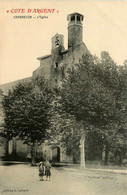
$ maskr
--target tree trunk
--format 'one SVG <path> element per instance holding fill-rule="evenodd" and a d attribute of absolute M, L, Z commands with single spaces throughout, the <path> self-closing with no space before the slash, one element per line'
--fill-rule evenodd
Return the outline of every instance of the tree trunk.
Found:
<path fill-rule="evenodd" d="M 9 151 L 9 141 L 6 139 L 5 152 L 5 156 L 8 156 L 9 152 L 8 149 Z"/>
<path fill-rule="evenodd" d="M 120 151 L 119 156 L 119 165 L 123 164 L 122 163 L 122 155 Z"/>
<path fill-rule="evenodd" d="M 109 149 L 108 145 L 106 145 L 105 150 L 105 165 L 108 165 L 108 161 L 109 153 Z"/>
<path fill-rule="evenodd" d="M 33 143 L 31 150 L 31 159 L 32 157 L 31 161 L 32 159 L 31 165 L 34 166 L 36 165 L 36 161 L 35 148 L 35 143 Z"/>
<path fill-rule="evenodd" d="M 85 135 L 82 135 L 80 142 L 80 156 L 81 154 L 80 159 L 80 163 L 81 167 L 85 167 Z"/>

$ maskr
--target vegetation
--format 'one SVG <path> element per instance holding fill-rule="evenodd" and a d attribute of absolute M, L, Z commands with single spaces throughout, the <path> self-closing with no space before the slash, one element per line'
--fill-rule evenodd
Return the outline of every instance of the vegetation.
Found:
<path fill-rule="evenodd" d="M 86 141 L 92 139 L 91 143 L 94 147 L 91 147 L 91 152 L 97 150 L 99 146 L 102 155 L 102 151 L 105 150 L 105 165 L 108 161 L 109 152 L 113 152 L 115 156 L 119 156 L 119 161 L 121 164 L 123 156 L 125 158 L 126 142 L 127 108 L 126 97 L 127 99 L 127 69 L 125 65 L 120 67 L 116 65 L 107 52 L 102 52 L 101 60 L 94 56 L 87 55 L 82 58 L 79 63 L 69 70 L 60 90 L 60 101 L 62 110 L 70 115 L 75 117 L 77 124 L 83 125 L 83 128 L 80 128 L 80 131 L 73 131 L 74 139 L 76 136 L 81 138 L 82 133 L 86 135 Z M 71 137 L 69 136 L 73 133 L 69 131 L 67 137 Z M 72 141 L 73 148 L 77 143 Z M 95 145 L 95 139 L 96 141 L 96 148 Z M 65 129 L 62 130 L 65 131 Z"/>
<path fill-rule="evenodd" d="M 48 133 L 49 125 L 50 111 L 52 100 L 53 102 L 53 91 L 52 89 L 44 79 L 40 77 L 35 77 L 37 78 L 33 78 L 30 82 L 22 83 L 18 84 L 15 88 L 6 95 L 5 96 L 3 100 L 3 105 L 5 112 L 5 132 L 4 132 L 9 140 L 13 137 L 17 137 L 21 140 L 26 144 L 30 145 L 32 148 L 32 164 L 34 164 L 35 160 L 35 145 L 37 145 L 41 144 L 44 140 L 49 138 L 49 131 Z"/>

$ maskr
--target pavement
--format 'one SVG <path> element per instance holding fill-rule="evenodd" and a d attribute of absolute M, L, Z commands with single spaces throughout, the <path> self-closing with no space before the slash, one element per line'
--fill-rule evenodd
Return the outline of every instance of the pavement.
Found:
<path fill-rule="evenodd" d="M 127 175 L 123 174 L 117 170 L 117 175 L 115 174 L 108 169 L 94 169 L 86 167 L 87 168 L 82 168 L 76 165 L 71 165 L 65 166 L 61 165 L 51 168 L 51 181 L 46 181 L 46 179 L 44 176 L 44 181 L 39 181 L 38 170 L 38 166 L 31 166 L 27 163 L 17 162 L 2 162 L 0 168 L 0 172 L 1 176 L 0 181 L 0 195 L 20 195 L 18 194 L 25 195 L 66 195 L 126 195 L 127 189 Z M 116 170 L 111 170 L 116 172 Z"/>

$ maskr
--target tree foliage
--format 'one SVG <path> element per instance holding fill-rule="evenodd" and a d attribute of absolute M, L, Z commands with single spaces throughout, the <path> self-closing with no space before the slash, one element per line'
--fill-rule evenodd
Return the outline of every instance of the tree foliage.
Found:
<path fill-rule="evenodd" d="M 13 137 L 17 137 L 25 143 L 34 147 L 35 144 L 40 144 L 46 139 L 50 137 L 50 135 L 48 131 L 49 125 L 49 120 L 51 113 L 50 111 L 52 102 L 54 97 L 53 94 L 53 90 L 49 85 L 47 81 L 40 77 L 36 77 L 31 80 L 31 81 L 23 83 L 19 83 L 13 90 L 8 92 L 8 94 L 4 96 L 3 104 L 5 115 L 5 133 L 10 140 Z"/>
<path fill-rule="evenodd" d="M 8 137 L 10 138 L 18 136 L 20 139 L 24 141 L 24 143 L 30 144 L 36 141 L 41 142 L 43 137 L 44 140 L 48 135 L 46 130 L 48 129 L 49 125 L 50 111 L 49 113 L 50 108 L 53 98 L 53 90 L 49 87 L 48 83 L 42 78 L 38 77 L 37 78 L 33 78 L 30 82 L 22 83 L 19 84 L 11 91 L 4 97 L 3 104 L 5 112 L 5 127 L 6 125 L 5 133 L 6 131 Z"/>
<path fill-rule="evenodd" d="M 75 65 L 72 69 L 68 70 L 68 73 L 62 85 L 60 92 L 62 109 L 66 112 L 75 117 L 78 123 L 81 122 L 84 126 L 84 133 L 86 134 L 90 132 L 94 129 L 99 136 L 100 145 L 101 144 L 106 146 L 108 152 L 111 151 L 115 153 L 121 153 L 126 144 L 126 140 L 127 110 L 126 102 L 127 94 L 127 70 L 125 65 L 121 67 L 117 66 L 111 58 L 107 52 L 102 52 L 100 60 L 95 56 L 89 55 L 83 56 L 79 63 Z M 76 132 L 77 134 L 81 134 L 80 132 Z"/>

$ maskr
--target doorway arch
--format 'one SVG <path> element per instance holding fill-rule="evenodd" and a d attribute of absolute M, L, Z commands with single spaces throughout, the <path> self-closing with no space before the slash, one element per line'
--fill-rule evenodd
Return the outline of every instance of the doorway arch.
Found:
<path fill-rule="evenodd" d="M 56 147 L 52 147 L 52 162 L 60 162 L 60 147 L 58 146 L 54 146 Z"/>

